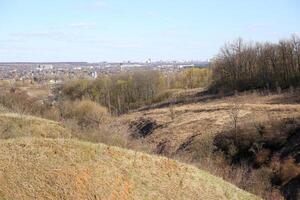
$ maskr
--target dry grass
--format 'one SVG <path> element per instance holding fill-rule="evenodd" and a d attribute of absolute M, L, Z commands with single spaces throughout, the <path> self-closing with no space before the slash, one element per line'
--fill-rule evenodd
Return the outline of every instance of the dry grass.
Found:
<path fill-rule="evenodd" d="M 159 153 L 172 158 L 175 157 L 182 161 L 195 164 L 201 168 L 207 170 L 216 175 L 220 176 L 246 190 L 267 198 L 272 199 L 273 192 L 267 176 L 268 174 L 265 169 L 254 171 L 250 173 L 248 169 L 232 168 L 228 162 L 224 161 L 223 155 L 217 155 L 214 151 L 215 147 L 213 143 L 215 136 L 234 127 L 232 113 L 234 102 L 239 103 L 237 125 L 254 129 L 259 127 L 260 122 L 267 123 L 270 121 L 279 120 L 286 118 L 300 117 L 300 105 L 296 103 L 292 103 L 284 104 L 284 102 L 278 103 L 278 99 L 283 99 L 288 94 L 273 95 L 267 96 L 254 93 L 242 94 L 237 96 L 229 97 L 191 104 L 177 105 L 173 107 L 173 112 L 176 112 L 176 117 L 171 120 L 169 108 L 152 109 L 145 111 L 132 113 L 122 116 L 120 120 L 125 124 L 135 121 L 142 117 L 155 119 L 159 127 L 154 130 L 152 134 L 142 140 L 153 152 Z M 261 152 L 263 157 L 265 152 Z"/>
<path fill-rule="evenodd" d="M 267 197 L 263 193 L 272 188 L 264 182 L 268 173 L 262 169 L 249 174 L 246 168 L 230 168 L 222 158 L 213 153 L 214 149 L 213 142 L 214 137 L 225 129 L 232 128 L 232 117 L 229 113 L 232 109 L 232 102 L 238 101 L 240 105 L 238 115 L 238 125 L 252 124 L 256 127 L 262 121 L 300 116 L 300 105 L 291 103 L 287 104 L 274 103 L 285 95 L 263 96 L 254 93 L 234 97 L 230 97 L 204 102 L 175 106 L 171 108 L 156 109 L 128 114 L 117 118 L 108 118 L 107 123 L 98 123 L 103 120 L 97 120 L 96 126 L 82 128 L 76 119 L 65 121 L 66 129 L 59 123 L 38 118 L 14 114 L 0 114 L 0 160 L 7 160 L 0 164 L 0 198 L 15 199 L 146 199 L 249 199 L 253 197 L 227 183 L 193 167 L 181 164 L 169 159 L 156 157 L 112 147 L 73 140 L 58 139 L 52 140 L 40 138 L 70 138 L 70 131 L 78 139 L 95 143 L 99 142 L 111 145 L 135 149 L 140 149 L 138 140 L 127 141 L 127 125 L 141 117 L 152 118 L 156 120 L 159 128 L 155 129 L 152 134 L 142 139 L 145 149 L 163 154 L 169 157 L 176 157 L 187 162 L 192 162 L 198 166 L 228 180 L 242 188 L 261 196 Z M 266 152 L 260 152 L 262 163 Z M 1 141 L 1 138 L 17 138 L 11 140 Z M 271 190 L 270 199 L 275 199 Z M 23 136 L 39 138 L 18 138 Z M 85 119 L 90 119 L 88 114 Z M 291 165 L 286 165 L 289 170 Z M 277 197 L 281 195 L 273 194 Z M 8 155 L 12 155 L 10 159 Z"/>
<path fill-rule="evenodd" d="M 19 137 L 34 137 L 57 138 L 70 138 L 71 132 L 61 124 L 57 122 L 36 117 L 11 113 L 0 113 L 0 139 L 5 139 Z"/>
<path fill-rule="evenodd" d="M 177 162 L 166 158 L 154 156 L 99 144 L 93 144 L 85 142 L 80 142 L 76 140 L 60 139 L 24 138 L 16 138 L 18 139 L 0 140 L 0 199 L 108 199 L 216 199 L 258 199 L 257 197 L 245 192 L 230 184 L 205 172 L 194 167 Z"/>
<path fill-rule="evenodd" d="M 225 129 L 232 128 L 232 118 L 229 113 L 232 108 L 232 101 L 238 101 L 240 105 L 238 116 L 239 124 L 250 123 L 254 121 L 263 121 L 275 119 L 279 120 L 284 118 L 291 117 L 289 118 L 300 116 L 300 104 L 274 104 L 272 100 L 278 99 L 280 95 L 266 96 L 262 96 L 255 94 L 248 94 L 235 97 L 231 97 L 214 100 L 209 101 L 183 105 L 177 105 L 172 108 L 172 112 L 176 113 L 176 116 L 173 120 L 170 116 L 170 108 L 163 108 L 131 113 L 126 115 L 121 116 L 120 121 L 125 124 L 135 121 L 142 117 L 145 117 L 155 119 L 160 127 L 147 137 L 145 140 L 154 151 L 158 144 L 163 141 L 167 141 L 167 146 L 164 153 L 167 155 L 172 155 L 176 154 L 179 147 L 191 137 L 197 135 L 193 141 L 200 141 L 210 136 L 213 137 Z M 187 152 L 188 156 L 191 152 Z"/>

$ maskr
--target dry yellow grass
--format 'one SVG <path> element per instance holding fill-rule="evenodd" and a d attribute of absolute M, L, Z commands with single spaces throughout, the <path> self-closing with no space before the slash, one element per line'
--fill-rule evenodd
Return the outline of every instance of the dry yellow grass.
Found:
<path fill-rule="evenodd" d="M 293 94 L 260 95 L 255 93 L 244 93 L 237 96 L 207 100 L 201 102 L 172 105 L 171 109 L 167 107 L 145 110 L 138 112 L 133 112 L 120 117 L 120 122 L 131 127 L 132 122 L 138 122 L 142 119 L 150 119 L 149 121 L 155 121 L 156 127 L 149 135 L 139 140 L 154 153 L 161 154 L 171 158 L 175 158 L 188 163 L 192 163 L 202 169 L 204 169 L 215 175 L 219 176 L 244 189 L 259 196 L 269 199 L 280 198 L 278 192 L 273 190 L 270 180 L 271 174 L 265 169 L 254 170 L 249 173 L 249 170 L 243 166 L 240 168 L 230 165 L 224 156 L 220 152 L 216 152 L 216 147 L 214 144 L 215 137 L 229 130 L 235 130 L 232 115 L 234 106 L 237 102 L 239 108 L 237 122 L 238 127 L 253 130 L 252 133 L 256 133 L 255 131 L 260 124 L 268 124 L 283 120 L 285 118 L 296 118 L 300 117 L 299 95 Z M 135 134 L 135 126 L 130 130 Z"/>
<path fill-rule="evenodd" d="M 258 198 L 206 172 L 191 166 L 180 163 L 170 159 L 135 152 L 99 144 L 93 144 L 76 140 L 65 139 L 70 137 L 70 132 L 59 123 L 52 121 L 29 116 L 6 113 L 0 115 L 0 199 L 118 199 L 258 199 Z M 230 117 L 227 112 L 231 109 L 231 103 L 234 98 L 227 98 L 223 99 L 178 106 L 173 106 L 174 117 L 170 118 L 170 108 L 154 109 L 141 112 L 137 112 L 122 116 L 114 120 L 123 125 L 142 116 L 153 118 L 161 126 L 143 140 L 155 150 L 160 143 L 164 141 L 163 153 L 169 156 L 177 155 L 178 148 L 190 138 L 196 136 L 189 145 L 195 149 L 199 149 L 202 154 L 197 156 L 205 159 L 212 151 L 212 140 L 215 135 L 230 125 Z M 262 98 L 250 95 L 238 98 L 241 108 L 239 115 L 240 122 L 245 123 L 273 118 L 277 119 L 300 115 L 300 104 L 269 104 L 270 98 Z M 187 151 L 181 152 L 185 158 L 189 158 L 191 152 Z"/>
<path fill-rule="evenodd" d="M 17 138 L 5 140 L 0 140 L 0 199 L 70 199 L 74 200 L 79 199 L 103 199 L 107 200 L 120 199 L 178 199 L 182 200 L 187 199 L 213 199 L 217 200 L 222 199 L 260 199 L 222 180 L 194 167 L 165 158 L 145 154 L 114 147 L 110 147 L 102 144 L 94 144 L 67 139 L 58 139 L 32 138 Z"/>
<path fill-rule="evenodd" d="M 300 104 L 293 104 L 273 103 L 275 99 L 285 97 L 280 95 L 261 96 L 254 94 L 247 94 L 236 97 L 231 97 L 203 102 L 181 105 L 174 105 L 172 109 L 174 113 L 173 120 L 170 116 L 170 108 L 161 108 L 148 110 L 139 112 L 135 112 L 121 116 L 120 120 L 125 124 L 128 124 L 132 121 L 138 120 L 140 117 L 151 118 L 157 121 L 160 126 L 160 128 L 154 130 L 153 133 L 145 138 L 144 142 L 150 146 L 154 151 L 162 141 L 165 145 L 163 154 L 168 155 L 176 155 L 179 146 L 195 135 L 192 145 L 194 144 L 202 146 L 201 142 L 206 142 L 211 136 L 210 141 L 218 133 L 232 127 L 229 111 L 233 102 L 237 101 L 240 105 L 241 108 L 239 112 L 238 119 L 239 125 L 247 123 L 251 124 L 258 121 L 266 121 L 274 119 L 280 119 L 288 117 L 295 117 L 300 116 Z M 210 153 L 208 148 L 204 154 Z M 190 155 L 183 155 L 187 158 Z"/>
<path fill-rule="evenodd" d="M 31 116 L 12 113 L 0 113 L 0 139 L 5 139 L 19 137 L 34 137 L 57 138 L 69 138 L 71 135 L 70 131 L 61 124 L 57 122 L 49 120 Z"/>
<path fill-rule="evenodd" d="M 29 96 L 38 99 L 43 99 L 47 98 L 48 95 L 51 94 L 51 87 L 48 85 L 47 84 L 43 85 L 34 85 L 27 83 L 28 84 L 20 83 L 15 86 L 22 91 L 26 92 Z"/>

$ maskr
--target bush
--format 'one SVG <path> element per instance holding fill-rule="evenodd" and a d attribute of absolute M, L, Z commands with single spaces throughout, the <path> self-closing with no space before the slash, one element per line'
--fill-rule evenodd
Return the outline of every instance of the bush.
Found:
<path fill-rule="evenodd" d="M 21 114 L 27 114 L 39 116 L 43 116 L 45 112 L 46 112 L 53 107 L 48 103 L 46 101 L 40 100 L 34 97 L 29 96 L 26 92 L 12 88 L 8 91 L 1 91 L 0 96 L 0 104 L 4 107 L 8 109 L 10 111 L 15 112 Z"/>
<path fill-rule="evenodd" d="M 63 103 L 62 113 L 62 117 L 76 120 L 78 124 L 82 127 L 93 126 L 99 126 L 99 124 L 103 124 L 109 120 L 109 115 L 106 108 L 90 100 L 77 100 L 73 102 L 69 101 Z"/>

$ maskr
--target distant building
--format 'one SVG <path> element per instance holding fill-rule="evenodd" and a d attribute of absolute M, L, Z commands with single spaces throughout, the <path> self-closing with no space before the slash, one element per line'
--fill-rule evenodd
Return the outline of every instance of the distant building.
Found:
<path fill-rule="evenodd" d="M 53 65 L 47 64 L 41 64 L 43 65 L 40 65 L 36 68 L 40 71 L 47 70 L 52 70 L 53 69 Z"/>
<path fill-rule="evenodd" d="M 98 75 L 97 71 L 93 71 L 95 72 L 91 72 L 91 74 L 90 74 L 92 78 L 96 79 L 98 76 Z"/>

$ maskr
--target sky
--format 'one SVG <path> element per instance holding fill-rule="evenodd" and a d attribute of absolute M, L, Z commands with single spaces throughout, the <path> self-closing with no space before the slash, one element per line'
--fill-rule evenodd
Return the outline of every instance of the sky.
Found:
<path fill-rule="evenodd" d="M 295 0 L 167 0 L 0 0 L 0 62 L 51 62 L 74 61 L 99 62 L 104 61 L 113 62 L 131 61 L 162 60 L 205 60 L 213 58 L 224 44 L 240 37 L 248 41 L 265 41 L 276 42 L 281 39 L 287 38 L 292 34 L 300 34 L 300 1 Z"/>

